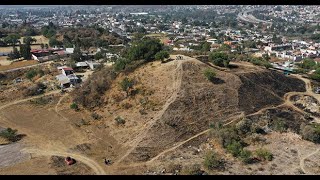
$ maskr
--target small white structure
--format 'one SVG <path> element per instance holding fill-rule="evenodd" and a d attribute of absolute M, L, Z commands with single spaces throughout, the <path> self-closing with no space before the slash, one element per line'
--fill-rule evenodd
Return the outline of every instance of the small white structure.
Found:
<path fill-rule="evenodd" d="M 66 51 L 68 53 L 73 54 L 74 52 L 74 48 L 66 48 L 65 52 Z"/>

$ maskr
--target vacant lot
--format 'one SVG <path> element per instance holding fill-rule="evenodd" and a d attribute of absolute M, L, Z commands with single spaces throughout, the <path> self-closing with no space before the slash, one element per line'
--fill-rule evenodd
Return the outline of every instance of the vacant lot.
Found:
<path fill-rule="evenodd" d="M 34 44 L 43 44 L 41 43 L 45 44 L 48 44 L 49 43 L 49 39 L 45 37 L 42 35 L 38 36 L 33 36 L 31 37 L 37 40 Z M 23 42 L 24 37 L 23 37 L 19 39 L 21 40 L 19 41 Z"/>
<path fill-rule="evenodd" d="M 25 61 L 13 62 L 12 64 L 5 66 L 0 66 L 0 71 L 2 71 L 18 68 L 28 66 L 38 64 L 38 61 L 34 60 L 23 60 Z"/>
<path fill-rule="evenodd" d="M 0 47 L 0 52 L 5 53 L 10 53 L 13 49 L 13 47 L 11 46 L 7 47 Z M 31 45 L 31 49 L 41 49 L 41 46 L 39 45 Z M 19 51 L 20 49 L 20 47 L 18 46 L 16 46 Z"/>

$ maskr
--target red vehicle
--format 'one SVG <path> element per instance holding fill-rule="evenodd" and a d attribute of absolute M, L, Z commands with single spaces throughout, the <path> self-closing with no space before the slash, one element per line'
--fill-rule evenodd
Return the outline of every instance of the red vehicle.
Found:
<path fill-rule="evenodd" d="M 68 157 L 65 158 L 65 161 L 67 165 L 71 165 L 75 163 L 76 161 L 72 158 L 68 156 Z"/>

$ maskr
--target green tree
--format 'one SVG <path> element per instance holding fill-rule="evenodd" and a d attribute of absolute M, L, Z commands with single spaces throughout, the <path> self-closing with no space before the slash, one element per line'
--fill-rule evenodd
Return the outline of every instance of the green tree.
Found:
<path fill-rule="evenodd" d="M 49 43 L 50 47 L 58 46 L 62 46 L 64 44 L 62 42 L 57 40 L 55 37 L 51 37 L 49 40 Z"/>
<path fill-rule="evenodd" d="M 210 51 L 211 45 L 210 43 L 206 42 L 204 42 L 201 47 L 201 51 L 206 52 Z"/>
<path fill-rule="evenodd" d="M 38 41 L 36 39 L 29 36 L 27 36 L 23 38 L 23 43 L 28 44 L 33 44 L 31 43 Z"/>
<path fill-rule="evenodd" d="M 160 60 L 162 61 L 160 62 L 163 62 L 165 58 L 169 58 L 169 53 L 166 51 L 162 51 L 164 50 L 157 52 L 155 55 L 155 59 Z"/>
<path fill-rule="evenodd" d="M 129 60 L 131 60 L 131 61 L 144 59 L 146 61 L 154 60 L 155 56 L 155 54 L 162 50 L 163 49 L 163 45 L 161 44 L 159 39 L 154 39 L 146 37 L 147 38 L 143 38 L 143 40 L 134 42 L 132 46 L 128 49 L 127 55 L 126 55 Z"/>
<path fill-rule="evenodd" d="M 13 51 L 8 54 L 8 57 L 12 60 L 17 59 L 21 57 L 20 53 L 16 47 L 13 47 Z"/>
<path fill-rule="evenodd" d="M 25 32 L 24 35 L 27 36 L 36 36 L 37 34 L 37 33 L 34 28 L 30 27 L 28 27 Z"/>
<path fill-rule="evenodd" d="M 104 58 L 104 57 L 102 52 L 98 52 L 94 55 L 94 59 L 98 60 Z"/>
<path fill-rule="evenodd" d="M 82 54 L 79 46 L 76 46 L 74 49 L 74 51 L 72 55 L 71 56 L 72 59 L 77 62 L 81 60 Z"/>
<path fill-rule="evenodd" d="M 129 61 L 127 59 L 123 58 L 120 58 L 116 60 L 114 65 L 113 66 L 113 67 L 116 72 L 124 70 L 127 64 L 129 64 Z"/>
<path fill-rule="evenodd" d="M 223 52 L 213 52 L 209 54 L 209 59 L 214 65 L 228 67 L 230 60 L 228 56 L 229 55 Z"/>
<path fill-rule="evenodd" d="M 30 44 L 23 44 L 21 45 L 20 46 L 20 52 L 22 57 L 27 60 L 30 59 L 31 59 L 31 51 L 30 53 L 31 49 Z"/>
<path fill-rule="evenodd" d="M 304 59 L 301 65 L 302 68 L 311 70 L 312 69 L 315 67 L 316 67 L 316 63 L 313 59 L 307 58 L 305 59 Z"/>
<path fill-rule="evenodd" d="M 8 36 L 4 38 L 4 41 L 8 44 L 14 46 L 18 43 L 20 43 L 19 38 L 20 40 L 20 36 L 17 34 L 9 34 Z"/>
<path fill-rule="evenodd" d="M 120 85 L 122 90 L 126 92 L 127 96 L 129 95 L 129 92 L 131 88 L 132 88 L 134 84 L 133 80 L 132 80 L 127 77 L 126 77 L 121 81 Z"/>

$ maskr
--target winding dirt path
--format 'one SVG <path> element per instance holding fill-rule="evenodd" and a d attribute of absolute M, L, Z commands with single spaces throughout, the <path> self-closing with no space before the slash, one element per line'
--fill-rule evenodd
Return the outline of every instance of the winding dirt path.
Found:
<path fill-rule="evenodd" d="M 36 96 L 31 97 L 29 98 L 17 100 L 16 101 L 10 102 L 2 106 L 0 106 L 0 110 L 1 110 L 7 107 L 17 104 L 31 100 L 46 96 L 54 94 L 56 94 L 60 93 L 60 90 L 56 90 L 54 91 L 53 91 L 46 93 Z"/>
<path fill-rule="evenodd" d="M 308 174 L 308 173 L 305 168 L 305 164 L 304 163 L 306 159 L 314 155 L 319 152 L 320 149 L 318 148 L 317 150 L 300 159 L 300 167 L 302 171 L 306 174 Z"/>
<path fill-rule="evenodd" d="M 30 153 L 39 155 L 44 156 L 62 156 L 67 157 L 65 156 L 70 156 L 74 158 L 78 161 L 79 161 L 87 165 L 98 175 L 102 175 L 106 174 L 104 170 L 98 163 L 91 159 L 87 157 L 80 154 L 64 152 L 54 151 L 47 150 L 33 149 L 24 149 L 24 151 Z"/>
<path fill-rule="evenodd" d="M 85 156 L 76 153 L 66 152 L 68 150 L 62 151 L 43 150 L 39 147 L 37 148 L 26 148 L 21 151 L 25 151 L 24 152 L 36 154 L 42 156 L 70 156 L 92 168 L 93 171 L 98 175 L 106 174 L 106 173 L 102 167 L 95 161 Z M 14 101 L 10 103 L 0 106 L 0 110 L 11 106 L 17 104 L 42 97 L 53 94 L 56 94 L 60 92 L 60 90 L 55 90 L 57 91 L 51 91 L 51 92 L 29 98 Z M 32 138 L 38 141 L 36 142 L 46 142 L 46 139 L 45 139 L 29 130 L 29 129 L 22 127 L 19 126 L 18 129 L 22 132 L 28 134 L 29 137 L 34 137 Z M 0 111 L 0 122 L 5 125 L 9 127 L 17 127 L 17 124 L 11 122 L 5 118 L 4 118 L 2 113 Z M 59 113 L 58 108 L 61 102 L 68 94 L 65 94 L 65 95 L 61 97 L 55 107 L 55 112 L 66 121 L 68 121 L 68 119 Z M 60 150 L 65 148 L 58 145 L 54 145 L 54 148 Z"/>
<path fill-rule="evenodd" d="M 63 120 L 68 121 L 68 119 L 61 114 L 59 113 L 58 108 L 64 98 L 67 97 L 68 94 L 67 93 L 63 95 L 59 100 L 55 107 L 55 111 L 59 116 L 63 118 Z"/>

